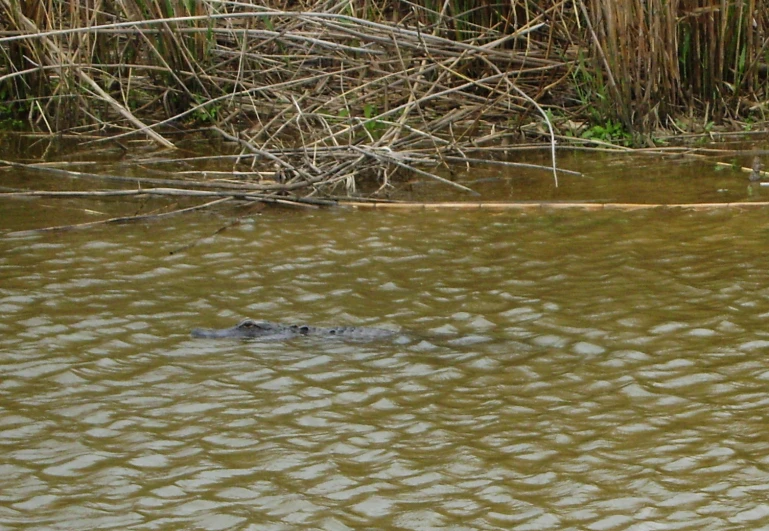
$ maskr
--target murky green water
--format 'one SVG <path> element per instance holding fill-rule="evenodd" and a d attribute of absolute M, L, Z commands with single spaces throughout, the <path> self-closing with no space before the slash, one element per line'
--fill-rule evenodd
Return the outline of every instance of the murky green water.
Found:
<path fill-rule="evenodd" d="M 769 278 L 766 211 L 557 213 L 288 211 L 268 210 L 212 238 L 226 220 L 213 214 L 190 215 L 157 223 L 23 237 L 0 236 L 0 527 L 4 529 L 181 529 L 229 530 L 358 529 L 622 529 L 761 529 L 769 526 L 769 423 Z M 228 327 L 244 316 L 319 324 L 362 324 L 403 329 L 408 341 L 353 343 L 313 340 L 265 343 L 190 338 L 192 327 Z M 4 231 L 57 220 L 45 203 L 4 201 Z"/>

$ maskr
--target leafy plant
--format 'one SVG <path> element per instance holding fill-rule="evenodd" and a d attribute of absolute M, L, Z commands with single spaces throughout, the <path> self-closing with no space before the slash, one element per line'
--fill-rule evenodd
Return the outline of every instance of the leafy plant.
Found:
<path fill-rule="evenodd" d="M 594 125 L 582 133 L 581 137 L 587 139 L 593 139 L 616 144 L 627 145 L 631 145 L 633 140 L 632 135 L 625 130 L 621 123 L 609 119 L 604 125 Z"/>
<path fill-rule="evenodd" d="M 192 113 L 193 118 L 200 123 L 216 123 L 221 107 L 219 104 L 213 105 L 208 105 L 204 104 L 209 100 L 201 95 L 195 94 L 193 96 L 196 103 L 199 107 Z"/>
<path fill-rule="evenodd" d="M 384 123 L 378 120 L 372 120 L 366 122 L 364 126 L 369 133 L 375 138 L 378 138 L 386 127 Z M 369 120 L 379 114 L 376 106 L 368 103 L 364 105 L 364 117 Z"/>
<path fill-rule="evenodd" d="M 20 117 L 27 113 L 29 109 L 29 103 L 26 101 L 12 101 L 11 89 L 0 84 L 0 129 L 9 129 L 14 130 L 23 129 L 25 122 Z"/>

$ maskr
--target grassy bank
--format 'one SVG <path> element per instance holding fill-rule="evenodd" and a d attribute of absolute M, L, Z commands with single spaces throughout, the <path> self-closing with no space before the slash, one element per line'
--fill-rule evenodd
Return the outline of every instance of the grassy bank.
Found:
<path fill-rule="evenodd" d="M 174 146 L 174 131 L 204 126 L 214 135 L 238 146 L 263 175 L 282 184 L 296 182 L 354 187 L 356 175 L 373 172 L 384 186 L 395 172 L 405 169 L 440 178 L 420 168 L 439 163 L 467 163 L 529 140 L 544 141 L 555 135 L 573 139 L 633 144 L 653 142 L 656 131 L 707 131 L 715 128 L 746 129 L 766 121 L 769 9 L 765 0 L 725 2 L 703 9 L 697 0 L 602 0 L 493 2 L 489 0 L 284 0 L 237 2 L 178 0 L 127 0 L 86 2 L 0 0 L 0 113 L 7 121 L 51 133 L 144 135 L 165 146 Z"/>

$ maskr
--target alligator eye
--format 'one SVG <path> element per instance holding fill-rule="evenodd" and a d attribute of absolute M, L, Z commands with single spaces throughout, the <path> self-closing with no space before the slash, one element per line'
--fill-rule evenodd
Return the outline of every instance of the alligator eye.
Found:
<path fill-rule="evenodd" d="M 304 335 L 308 334 L 309 330 L 309 326 L 303 325 L 298 328 L 299 332 Z"/>

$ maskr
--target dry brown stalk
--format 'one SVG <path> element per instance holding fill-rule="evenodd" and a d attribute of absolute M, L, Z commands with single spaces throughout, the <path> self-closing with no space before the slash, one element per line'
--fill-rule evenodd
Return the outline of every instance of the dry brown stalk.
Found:
<path fill-rule="evenodd" d="M 26 16 L 20 9 L 19 4 L 10 0 L 2 0 L 8 12 L 21 29 L 27 33 L 37 36 L 42 44 L 45 51 L 44 55 L 40 57 L 42 64 L 46 65 L 79 64 L 75 59 L 70 60 L 64 50 L 45 34 L 40 32 L 35 23 Z M 113 98 L 100 86 L 80 67 L 74 65 L 73 70 L 81 81 L 89 86 L 101 99 L 105 101 L 120 114 L 157 142 L 166 147 L 174 147 L 172 143 L 167 140 L 143 123 Z"/>
<path fill-rule="evenodd" d="M 471 165 L 503 135 L 519 134 L 511 129 L 513 112 L 520 117 L 540 105 L 533 96 L 544 79 L 551 85 L 568 73 L 568 64 L 549 47 L 569 24 L 550 27 L 547 44 L 538 35 L 556 10 L 533 12 L 504 30 L 474 22 L 465 23 L 460 14 L 444 12 L 432 23 L 410 12 L 401 14 L 393 7 L 394 20 L 370 20 L 349 14 L 346 2 L 303 1 L 301 10 L 276 10 L 263 0 L 235 3 L 204 1 L 195 3 L 121 0 L 94 8 L 83 2 L 74 2 L 69 21 L 55 9 L 47 10 L 61 18 L 29 23 L 17 16 L 12 19 L 19 34 L 0 38 L 0 47 L 14 45 L 37 51 L 42 69 L 19 68 L 0 78 L 0 83 L 33 75 L 48 75 L 56 59 L 77 74 L 72 85 L 56 84 L 54 76 L 47 77 L 59 97 L 81 98 L 80 123 L 65 124 L 51 119 L 44 105 L 36 114 L 54 130 L 73 131 L 87 121 L 95 128 L 121 131 L 115 138 L 142 133 L 169 147 L 164 127 L 196 120 L 207 124 L 220 138 L 241 150 L 241 163 L 259 175 L 275 174 L 280 183 L 251 182 L 247 188 L 269 193 L 333 193 L 340 185 L 352 191 L 360 177 L 379 179 L 384 192 L 395 173 L 416 174 L 462 188 L 432 169 L 459 160 Z M 19 5 L 19 0 L 0 0 L 4 6 Z M 43 0 L 54 6 L 61 0 Z M 461 24 L 466 33 L 454 31 Z M 82 92 L 85 85 L 93 98 Z M 104 50 L 120 51 L 108 56 Z"/>
<path fill-rule="evenodd" d="M 659 127 L 677 127 L 674 118 L 684 110 L 704 116 L 703 123 L 736 118 L 747 115 L 744 100 L 760 101 L 759 94 L 766 98 L 766 82 L 758 74 L 761 65 L 766 63 L 765 51 L 769 41 L 766 31 L 769 20 L 769 10 L 766 1 L 728 2 L 724 1 L 702 2 L 698 0 L 579 0 L 579 6 L 590 33 L 594 53 L 590 65 L 599 66 L 598 76 L 591 80 L 592 72 L 582 71 L 586 87 L 598 90 L 605 84 L 612 99 L 611 105 L 603 105 L 602 111 L 609 119 L 612 115 L 622 120 L 628 131 L 650 132 Z M 596 97 L 593 104 L 601 106 Z"/>

